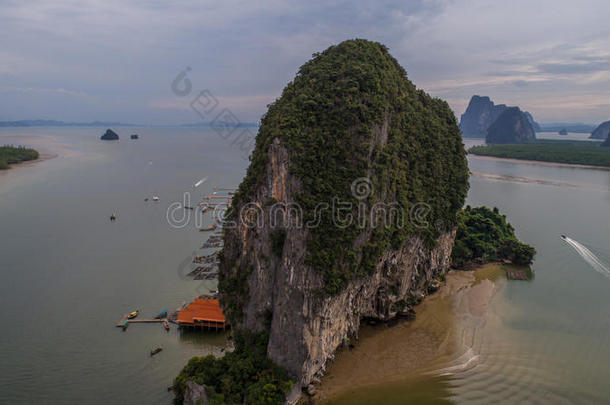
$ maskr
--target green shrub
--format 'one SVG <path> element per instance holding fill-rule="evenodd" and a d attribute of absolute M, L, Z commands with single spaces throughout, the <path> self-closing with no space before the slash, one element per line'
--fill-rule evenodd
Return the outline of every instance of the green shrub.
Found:
<path fill-rule="evenodd" d="M 286 372 L 266 357 L 268 337 L 266 333 L 258 333 L 242 332 L 235 335 L 235 351 L 226 353 L 223 357 L 217 358 L 211 355 L 192 358 L 174 380 L 173 388 L 177 402 L 182 403 L 187 381 L 192 381 L 205 387 L 211 404 L 241 403 L 266 405 L 283 404 L 287 393 L 292 386 L 292 382 Z"/>
<path fill-rule="evenodd" d="M 506 216 L 500 214 L 497 208 L 478 207 L 474 208 L 468 206 L 458 213 L 458 223 L 456 237 L 452 253 L 452 264 L 456 267 L 461 267 L 472 262 L 485 262 L 499 260 L 508 260 L 518 265 L 528 265 L 532 263 L 536 250 L 532 247 L 519 241 L 515 236 L 514 229 L 506 220 Z"/>

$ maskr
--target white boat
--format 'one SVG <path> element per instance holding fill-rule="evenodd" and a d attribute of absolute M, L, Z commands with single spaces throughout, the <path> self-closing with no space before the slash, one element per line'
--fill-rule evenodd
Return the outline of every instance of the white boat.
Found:
<path fill-rule="evenodd" d="M 159 201 L 159 197 L 157 196 L 153 196 L 152 199 L 154 201 Z"/>

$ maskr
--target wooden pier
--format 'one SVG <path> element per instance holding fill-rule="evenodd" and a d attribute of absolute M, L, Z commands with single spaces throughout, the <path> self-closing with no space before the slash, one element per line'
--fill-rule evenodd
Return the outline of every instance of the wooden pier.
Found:
<path fill-rule="evenodd" d="M 528 277 L 526 271 L 522 270 L 507 270 L 506 275 L 507 273 L 507 278 L 510 280 L 528 280 Z"/>
<path fill-rule="evenodd" d="M 164 320 L 164 318 L 160 319 L 132 319 L 126 321 L 129 323 L 162 323 Z"/>

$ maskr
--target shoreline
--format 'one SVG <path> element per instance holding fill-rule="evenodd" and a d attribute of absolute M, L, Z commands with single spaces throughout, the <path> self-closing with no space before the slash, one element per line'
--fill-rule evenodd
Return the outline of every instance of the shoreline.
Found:
<path fill-rule="evenodd" d="M 9 172 L 14 169 L 22 168 L 32 166 L 39 163 L 58 157 L 58 155 L 53 153 L 43 152 L 38 151 L 39 153 L 39 157 L 33 160 L 23 161 L 16 163 L 9 164 L 9 167 L 6 169 L 0 170 L 0 173 Z"/>
<path fill-rule="evenodd" d="M 610 167 L 604 166 L 589 165 L 572 163 L 567 163 L 544 161 L 532 160 L 512 158 L 494 157 L 496 156 L 479 155 L 471 153 L 468 153 L 467 156 L 470 157 L 489 160 L 510 162 L 515 163 L 526 163 L 536 165 L 549 166 L 578 168 L 589 169 L 606 170 L 610 170 Z"/>
<path fill-rule="evenodd" d="M 383 395 L 395 395 L 422 394 L 436 384 L 439 378 L 469 369 L 477 364 L 478 336 L 485 322 L 493 298 L 504 284 L 506 269 L 510 267 L 499 263 L 490 263 L 463 270 L 452 270 L 447 273 L 446 281 L 436 293 L 427 296 L 415 309 L 417 314 L 415 320 L 399 320 L 392 325 L 384 324 L 375 326 L 363 325 L 360 330 L 358 340 L 353 349 L 340 349 L 320 384 L 316 386 L 317 394 L 309 400 L 315 404 L 346 404 L 362 396 L 370 396 L 383 390 Z"/>

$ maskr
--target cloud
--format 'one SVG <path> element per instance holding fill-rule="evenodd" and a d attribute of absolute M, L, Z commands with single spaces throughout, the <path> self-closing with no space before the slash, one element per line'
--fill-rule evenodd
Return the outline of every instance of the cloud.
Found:
<path fill-rule="evenodd" d="M 545 73 L 568 74 L 579 74 L 592 73 L 602 71 L 610 71 L 610 60 L 604 60 L 602 61 L 596 60 L 594 61 L 586 61 L 578 63 L 544 63 L 537 65 L 538 70 Z"/>
<path fill-rule="evenodd" d="M 490 2 L 485 0 L 337 1 L 230 0 L 219 2 L 192 0 L 162 2 L 105 0 L 33 0 L 25 2 L 7 0 L 0 3 L 0 23 L 3 28 L 3 45 L 0 54 L 0 88 L 32 89 L 30 95 L 0 92 L 0 106 L 9 106 L 2 113 L 11 119 L 30 118 L 35 115 L 59 114 L 52 118 L 65 119 L 61 111 L 77 116 L 79 121 L 102 119 L 157 123 L 190 121 L 189 106 L 173 98 L 170 82 L 186 66 L 191 66 L 190 78 L 195 91 L 209 89 L 246 121 L 256 121 L 310 55 L 344 39 L 359 37 L 384 42 L 417 86 L 448 100 L 458 116 L 473 93 L 488 95 L 497 101 L 525 106 L 541 121 L 578 117 L 594 122 L 608 117 L 602 108 L 583 107 L 582 111 L 552 110 L 543 100 L 581 100 L 585 107 L 594 99 L 602 104 L 610 82 L 610 26 L 606 22 L 610 4 L 602 0 L 583 0 L 578 3 L 565 0 Z M 35 102 L 34 89 L 46 89 L 45 103 Z M 15 96 L 20 103 L 18 108 L 12 108 Z M 87 102 L 71 102 L 86 96 Z"/>

